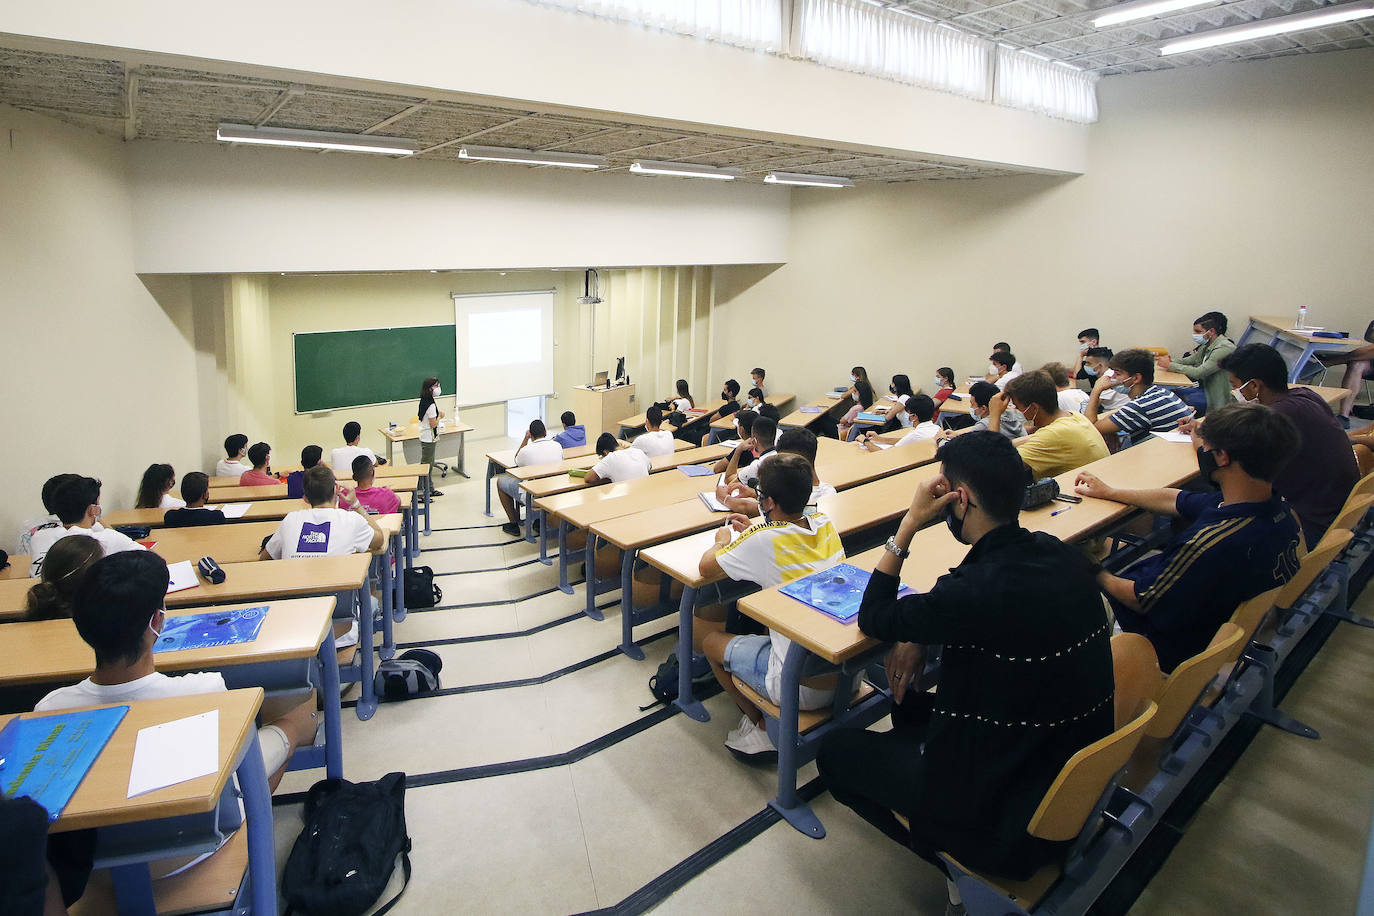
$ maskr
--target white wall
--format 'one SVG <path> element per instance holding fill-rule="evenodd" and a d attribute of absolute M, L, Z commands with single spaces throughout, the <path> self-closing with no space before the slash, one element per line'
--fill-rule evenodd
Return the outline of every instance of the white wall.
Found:
<path fill-rule="evenodd" d="M 162 308 L 135 275 L 126 159 L 122 145 L 32 114 L 0 107 L 0 297 L 5 332 L 0 335 L 0 420 L 5 430 L 0 449 L 6 496 L 0 503 L 0 546 L 13 550 L 21 520 L 42 515 L 39 493 L 43 481 L 57 472 L 80 472 L 104 481 L 102 504 L 108 508 L 130 507 L 142 472 L 151 462 L 171 462 L 179 474 L 198 468 L 200 460 L 191 313 L 185 302 L 169 298 L 170 313 Z"/>
<path fill-rule="evenodd" d="M 230 149 L 223 144 L 131 143 L 136 269 L 148 273 L 222 273 L 675 265 L 778 262 L 786 256 L 788 190 L 760 185 L 619 175 L 592 175 L 496 164 L 409 161 L 349 154 L 322 155 L 294 150 Z"/>
<path fill-rule="evenodd" d="M 1300 301 L 1311 306 L 1311 322 L 1362 334 L 1371 317 L 1370 291 L 1374 286 L 1374 95 L 1374 49 L 1114 77 L 1101 82 L 1102 120 L 1092 130 L 1088 173 L 1072 180 L 1026 177 L 859 188 L 853 192 L 795 191 L 788 264 L 777 268 L 725 268 L 718 271 L 717 358 L 734 367 L 764 360 L 777 387 L 811 396 L 845 380 L 850 365 L 865 364 L 873 376 L 908 372 L 914 383 L 927 385 L 935 367 L 951 364 L 960 375 L 984 370 L 992 343 L 1006 338 L 1027 367 L 1071 357 L 1081 327 L 1100 325 L 1107 346 L 1158 345 L 1184 350 L 1193 317 L 1215 308 L 1227 313 L 1238 335 L 1248 314 L 1294 314 Z M 740 328 L 773 332 L 766 342 Z"/>
<path fill-rule="evenodd" d="M 9 3 L 2 27 L 14 35 L 121 48 L 528 101 L 534 106 L 562 106 L 706 125 L 922 155 L 938 155 L 1063 172 L 1082 172 L 1087 131 L 1084 126 L 787 59 L 534 5 L 520 0 L 410 0 L 401 4 L 366 3 L 361 0 L 244 0 L 230 5 L 187 5 L 170 0 L 94 4 L 77 0 L 45 0 L 41 3 Z"/>

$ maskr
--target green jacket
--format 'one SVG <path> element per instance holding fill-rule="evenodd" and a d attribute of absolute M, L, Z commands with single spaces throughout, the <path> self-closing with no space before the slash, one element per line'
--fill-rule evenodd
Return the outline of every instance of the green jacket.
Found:
<path fill-rule="evenodd" d="M 1235 350 L 1236 344 L 1227 337 L 1219 336 L 1207 345 L 1194 351 L 1189 355 L 1171 360 L 1171 368 L 1197 382 L 1204 391 L 1209 411 L 1233 402 L 1228 372 L 1220 369 L 1217 364 L 1220 359 Z"/>

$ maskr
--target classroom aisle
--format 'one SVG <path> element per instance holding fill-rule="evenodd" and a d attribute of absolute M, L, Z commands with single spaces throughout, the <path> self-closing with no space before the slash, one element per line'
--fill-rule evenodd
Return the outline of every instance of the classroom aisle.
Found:
<path fill-rule="evenodd" d="M 759 826 L 776 774 L 736 763 L 720 743 L 737 718 L 721 695 L 706 702 L 714 719 L 706 724 L 637 708 L 650 700 L 646 681 L 673 645 L 674 617 L 636 629 L 649 657 L 638 663 L 612 651 L 620 638 L 616 594 L 601 596 L 607 620 L 595 623 L 580 614 L 586 596 L 580 584 L 572 597 L 556 591 L 557 569 L 534 562 L 535 548 L 501 534 L 498 520 L 482 516 L 482 454 L 502 444 L 488 440 L 474 447 L 473 480 L 445 478 L 420 563 L 435 568 L 447 609 L 414 612 L 397 629 L 398 644 L 442 640 L 444 695 L 382 705 L 369 723 L 345 709 L 345 772 L 349 779 L 372 779 L 395 769 L 426 780 L 407 794 L 415 878 L 393 914 L 475 913 L 568 914 L 613 907 L 731 831 L 750 837 L 662 900 L 669 889 L 635 898 L 663 913 L 942 913 L 943 883 L 932 869 L 889 842 L 825 794 L 814 802 L 829 837 L 814 842 L 781 823 Z M 1264 730 L 1192 823 L 1183 840 L 1133 910 L 1144 914 L 1348 912 L 1358 889 L 1374 786 L 1367 764 L 1374 748 L 1361 711 L 1374 706 L 1373 633 L 1349 626 L 1338 629 L 1289 695 L 1283 708 L 1322 730 L 1319 743 Z M 277 805 L 278 858 L 283 861 L 300 827 L 299 804 Z M 279 795 L 305 790 L 319 774 L 295 772 L 284 781 Z M 480 776 L 468 768 L 526 760 L 520 772 Z M 1374 614 L 1374 600 L 1365 595 L 1357 605 Z"/>

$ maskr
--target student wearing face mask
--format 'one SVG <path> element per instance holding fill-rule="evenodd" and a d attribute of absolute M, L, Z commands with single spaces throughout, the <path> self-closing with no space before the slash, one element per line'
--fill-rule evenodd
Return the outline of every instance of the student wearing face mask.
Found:
<path fill-rule="evenodd" d="M 106 528 L 98 521 L 101 514 L 100 497 L 101 483 L 92 477 L 74 476 L 56 488 L 52 498 L 54 511 L 59 520 L 59 526 L 41 529 L 32 536 L 30 543 L 30 577 L 40 577 L 44 557 L 53 544 L 70 534 L 88 535 L 99 541 L 106 555 L 127 551 L 140 551 L 146 548 L 113 528 Z"/>
<path fill-rule="evenodd" d="M 737 466 L 742 465 L 746 466 L 753 461 L 756 456 L 749 448 L 749 441 L 752 435 L 752 426 L 759 415 L 754 411 L 745 409 L 736 412 L 733 416 L 734 431 L 732 437 L 737 449 L 743 448 Z M 713 471 L 718 474 L 725 472 L 729 464 L 732 455 L 718 460 L 713 466 Z M 724 439 L 720 441 L 730 441 Z"/>
<path fill-rule="evenodd" d="M 1087 371 L 1087 354 L 1089 350 L 1100 347 L 1100 331 L 1096 328 L 1086 328 L 1077 334 L 1078 345 L 1075 358 L 1066 365 L 1072 368 L 1074 382 L 1088 382 L 1089 387 L 1096 377 Z"/>
<path fill-rule="evenodd" d="M 1192 417 L 1193 410 L 1169 390 L 1154 384 L 1155 364 L 1151 352 L 1140 349 L 1129 349 L 1118 352 L 1110 361 L 1111 374 L 1100 378 L 1094 387 L 1084 414 L 1106 438 L 1110 448 L 1118 441 L 1114 433 L 1125 432 L 1133 443 L 1140 441 L 1154 431 L 1176 431 L 1179 423 Z M 1103 392 L 1119 384 L 1126 385 L 1131 401 L 1109 414 L 1104 414 L 1101 402 Z"/>
<path fill-rule="evenodd" d="M 1027 823 L 1068 758 L 1113 731 L 1113 674 L 1107 622 L 1088 559 L 1049 534 L 1028 532 L 1017 521 L 1027 476 L 1020 455 L 1005 437 L 982 430 L 947 444 L 941 455 L 941 474 L 921 486 L 869 581 L 860 606 L 858 624 L 865 636 L 896 643 L 885 664 L 894 699 L 891 730 L 837 729 L 823 740 L 816 763 L 832 795 L 887 835 L 943 870 L 935 851 L 944 850 L 972 868 L 1024 880 L 1069 845 L 1037 839 L 1025 831 Z M 971 546 L 961 563 L 924 591 L 899 598 L 903 564 L 918 530 L 943 517 L 953 538 Z M 929 692 L 913 684 L 923 671 L 925 645 L 944 645 L 937 689 Z M 960 902 L 951 884 L 951 904 Z"/>
<path fill-rule="evenodd" d="M 435 399 L 442 394 L 440 383 L 437 377 L 429 377 L 423 380 L 417 412 L 421 453 L 421 463 L 430 465 L 430 474 L 425 476 L 422 482 L 429 496 L 441 496 L 442 492 L 432 487 L 432 475 L 439 435 L 438 426 L 444 415 L 438 408 Z"/>
<path fill-rule="evenodd" d="M 988 380 L 997 386 L 999 390 L 1003 390 L 1010 381 L 1022 374 L 1021 365 L 1010 351 L 996 350 L 991 354 L 989 367 L 990 375 Z"/>
<path fill-rule="evenodd" d="M 1293 458 L 1274 479 L 1274 488 L 1293 507 L 1302 525 L 1305 542 L 1310 549 L 1316 545 L 1341 509 L 1360 476 L 1360 471 L 1348 437 L 1323 399 L 1309 389 L 1288 386 L 1287 367 L 1281 355 L 1272 347 L 1262 344 L 1250 344 L 1238 348 L 1218 361 L 1222 371 L 1228 375 L 1234 396 L 1242 402 L 1255 401 L 1271 408 L 1291 420 L 1299 433 L 1300 445 Z"/>
<path fill-rule="evenodd" d="M 1075 490 L 1080 495 L 1115 501 L 1184 520 L 1189 526 L 1159 553 L 1144 558 L 1116 575 L 1102 570 L 1097 581 L 1114 608 L 1121 630 L 1144 634 L 1155 647 L 1161 669 L 1166 673 L 1206 648 L 1222 623 L 1226 622 L 1241 603 L 1286 582 L 1297 572 L 1300 525 L 1290 506 L 1274 491 L 1273 482 L 1299 448 L 1299 434 L 1292 421 L 1278 412 L 1259 403 L 1231 404 L 1211 412 L 1203 422 L 1190 424 L 1202 479 L 1211 488 L 1204 492 L 1189 492 L 1176 489 L 1132 490 L 1113 488 L 1089 472 L 1080 473 Z"/>
<path fill-rule="evenodd" d="M 707 444 L 713 444 L 729 437 L 727 432 L 710 428 L 710 422 L 730 415 L 742 409 L 739 397 L 741 389 L 739 382 L 732 378 L 724 381 L 720 395 L 722 405 L 699 417 L 688 419 L 674 434 L 675 438 L 700 445 L 703 438 L 707 438 Z"/>
<path fill-rule="evenodd" d="M 1085 352 L 1082 372 L 1087 376 L 1089 391 L 1101 377 L 1110 377 L 1114 374 L 1109 365 L 1114 353 L 1109 347 L 1094 347 Z M 1130 396 L 1127 386 L 1118 384 L 1111 387 L 1105 387 L 1100 394 L 1100 408 L 1104 411 L 1112 411 L 1130 401 Z M 1086 414 L 1086 402 L 1083 410 Z"/>
<path fill-rule="evenodd" d="M 766 370 L 761 367 L 756 367 L 751 370 L 751 387 L 759 389 L 762 393 L 765 389 Z"/>
<path fill-rule="evenodd" d="M 1084 415 L 1061 408 L 1058 399 L 1058 393 L 1050 374 L 1037 370 L 1018 377 L 1009 383 L 1005 391 L 992 400 L 992 414 L 1000 414 L 1006 401 L 1010 401 L 1025 417 L 1032 434 L 1014 442 L 1023 460 L 1031 469 L 1036 479 L 1055 476 L 1108 456 L 1109 452 L 1102 435 Z"/>
<path fill-rule="evenodd" d="M 847 441 L 859 413 L 867 410 L 873 405 L 875 398 L 874 392 L 862 367 L 856 367 L 851 377 L 853 379 L 852 386 L 846 394 L 853 402 L 840 419 L 838 425 L 838 437 L 843 441 Z M 840 404 L 848 403 L 842 398 Z"/>
<path fill-rule="evenodd" d="M 1025 435 L 1025 417 L 1013 406 L 1003 401 L 1000 412 L 995 421 L 992 415 L 992 402 L 1000 394 L 994 384 L 980 380 L 972 385 L 969 393 L 970 415 L 975 421 L 970 427 L 956 431 L 943 430 L 937 438 L 944 441 L 956 436 L 982 431 L 994 431 L 1013 441 Z"/>
<path fill-rule="evenodd" d="M 999 361 L 990 356 L 990 361 L 987 371 L 986 380 L 995 383 L 1004 374 Z M 1023 368 L 1013 355 L 1010 362 L 1006 363 L 1005 370 L 1013 376 L 1022 374 Z M 993 353 L 999 353 L 1011 354 L 1010 345 L 1003 340 L 994 344 Z"/>
<path fill-rule="evenodd" d="M 1167 355 L 1155 357 L 1159 369 L 1176 371 L 1198 383 L 1197 387 L 1176 392 L 1181 399 L 1204 412 L 1232 402 L 1231 387 L 1227 373 L 1220 366 L 1220 360 L 1236 350 L 1236 344 L 1224 335 L 1228 327 L 1225 316 L 1217 312 L 1210 312 L 1195 319 L 1192 331 L 1193 350 L 1175 359 Z"/>

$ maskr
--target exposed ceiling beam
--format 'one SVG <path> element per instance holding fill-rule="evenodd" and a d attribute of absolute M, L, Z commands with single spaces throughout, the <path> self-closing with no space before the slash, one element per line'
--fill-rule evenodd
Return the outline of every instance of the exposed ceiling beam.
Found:
<path fill-rule="evenodd" d="M 254 124 L 259 127 L 263 126 L 277 114 L 289 101 L 297 96 L 304 94 L 305 89 L 299 85 L 291 84 L 281 91 L 277 99 L 263 110 L 254 120 Z"/>
<path fill-rule="evenodd" d="M 396 123 L 419 112 L 433 101 L 427 99 L 423 101 L 413 104 L 399 112 L 365 129 L 361 133 L 370 134 Z"/>
<path fill-rule="evenodd" d="M 132 68 L 125 66 L 124 89 L 125 111 L 123 136 L 125 141 L 131 141 L 136 138 L 137 128 L 136 105 L 139 77 L 137 68 Z"/>
<path fill-rule="evenodd" d="M 567 146 L 619 132 L 624 132 L 627 128 L 617 126 L 600 128 L 556 143 L 544 145 L 537 148 L 542 151 L 554 151 Z"/>
<path fill-rule="evenodd" d="M 417 151 L 414 155 L 421 155 L 458 144 L 464 143 L 489 133 L 532 120 L 535 116 L 531 114 L 526 114 L 496 125 L 455 138 Z"/>

